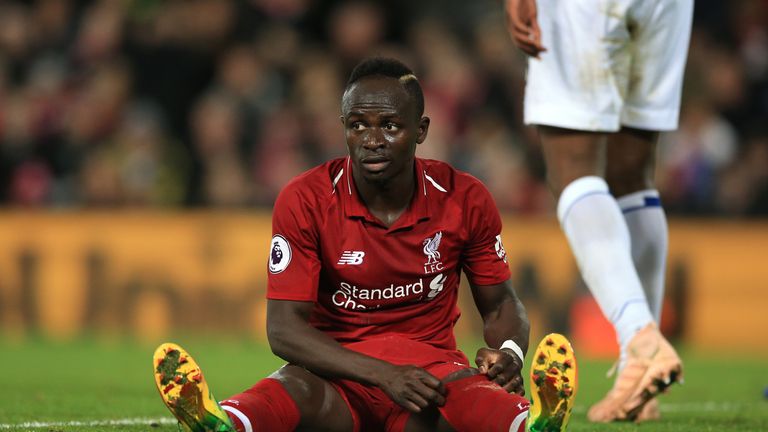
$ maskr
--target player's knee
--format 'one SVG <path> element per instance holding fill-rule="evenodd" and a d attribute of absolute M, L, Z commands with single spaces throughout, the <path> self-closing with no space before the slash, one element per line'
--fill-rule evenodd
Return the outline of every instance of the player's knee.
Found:
<path fill-rule="evenodd" d="M 271 375 L 270 378 L 277 380 L 296 404 L 300 412 L 301 422 L 303 426 L 322 424 L 326 426 L 328 430 L 349 430 L 352 426 L 352 418 L 346 403 L 330 383 L 301 367 L 293 365 L 286 365 Z"/>
<path fill-rule="evenodd" d="M 508 393 L 502 388 L 489 380 L 483 375 L 476 375 L 457 380 L 446 384 L 447 393 L 446 404 L 440 408 L 441 414 L 454 429 L 460 432 L 481 430 L 506 432 L 518 417 L 527 415 L 529 404 L 528 400 L 518 395 Z"/>
<path fill-rule="evenodd" d="M 648 131 L 623 130 L 622 132 L 611 137 L 607 158 L 605 176 L 612 193 L 616 196 L 621 196 L 653 187 L 655 164 L 655 142 L 659 133 Z"/>
<path fill-rule="evenodd" d="M 294 430 L 301 420 L 301 414 L 296 403 L 287 392 L 282 384 L 276 379 L 267 378 L 259 381 L 255 385 L 243 392 L 232 396 L 220 402 L 222 408 L 226 411 L 238 430 L 251 430 L 255 424 L 257 430 Z"/>
<path fill-rule="evenodd" d="M 306 407 L 312 404 L 313 399 L 317 399 L 318 389 L 316 383 L 314 386 L 314 381 L 320 378 L 301 367 L 293 365 L 286 365 L 273 373 L 270 377 L 280 382 L 290 396 L 299 407 Z"/>
<path fill-rule="evenodd" d="M 641 163 L 640 166 L 627 164 L 628 165 L 610 165 L 606 170 L 606 181 L 612 194 L 617 197 L 619 197 L 643 190 L 648 189 L 653 187 L 653 182 L 652 175 L 647 171 Z"/>

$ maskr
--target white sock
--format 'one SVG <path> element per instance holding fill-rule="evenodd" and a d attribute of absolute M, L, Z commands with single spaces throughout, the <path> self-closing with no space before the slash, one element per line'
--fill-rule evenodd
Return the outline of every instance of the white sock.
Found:
<path fill-rule="evenodd" d="M 607 183 L 601 177 L 589 176 L 580 178 L 572 182 L 564 189 L 559 200 L 557 211 L 561 226 L 567 237 L 583 278 L 604 314 L 614 326 L 621 349 L 622 357 L 628 343 L 638 331 L 653 321 L 643 289 L 632 259 L 629 233 L 622 213 L 615 199 L 609 192 Z"/>
<path fill-rule="evenodd" d="M 622 211 L 630 233 L 632 255 L 636 269 L 655 320 L 660 325 L 661 319 L 662 304 L 664 293 L 664 280 L 666 265 L 668 238 L 668 229 L 666 217 L 661 204 L 658 191 L 654 189 L 649 189 L 622 196 L 617 201 Z"/>

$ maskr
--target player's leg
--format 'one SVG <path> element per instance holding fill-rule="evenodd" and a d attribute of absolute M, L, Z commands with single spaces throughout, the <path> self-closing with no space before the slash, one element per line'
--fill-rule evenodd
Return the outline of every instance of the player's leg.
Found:
<path fill-rule="evenodd" d="M 607 151 L 606 178 L 612 194 L 616 197 L 625 219 L 630 233 L 632 256 L 655 322 L 660 323 L 662 302 L 664 291 L 664 275 L 666 264 L 668 237 L 667 223 L 658 191 L 654 185 L 656 145 L 659 137 L 659 132 L 628 128 L 622 128 L 621 132 L 610 135 Z"/>
<path fill-rule="evenodd" d="M 605 181 L 606 133 L 619 131 L 623 99 L 629 80 L 630 58 L 626 49 L 631 37 L 625 19 L 629 2 L 612 2 L 609 9 L 595 8 L 593 2 L 543 0 L 539 9 L 543 43 L 548 49 L 539 60 L 530 59 L 525 98 L 525 122 L 538 126 L 547 169 L 548 182 L 558 200 L 558 217 L 586 283 L 604 313 L 616 329 L 621 345 L 626 346 L 632 335 L 653 320 L 632 260 L 627 226 L 617 202 L 611 194 Z"/>
<path fill-rule="evenodd" d="M 605 168 L 601 165 L 605 157 L 604 135 L 544 127 L 540 127 L 542 145 L 549 174 L 548 179 L 552 188 L 559 197 L 557 211 L 559 221 L 573 252 L 584 280 L 605 315 L 614 326 L 621 348 L 625 348 L 636 332 L 654 321 L 632 259 L 629 232 L 619 205 L 610 192 L 607 182 L 598 175 L 603 175 Z M 595 159 L 590 165 L 589 156 Z"/>
<path fill-rule="evenodd" d="M 404 432 L 454 432 L 456 431 L 436 407 L 433 407 L 418 414 L 404 415 L 408 418 L 405 422 Z M 451 373 L 440 379 L 446 387 L 454 382 L 475 376 L 481 374 L 477 368 L 464 368 Z M 400 427 L 391 428 L 396 430 Z"/>
<path fill-rule="evenodd" d="M 354 421 L 348 405 L 336 389 L 327 381 L 301 367 L 293 365 L 286 365 L 268 377 L 242 393 L 232 396 L 221 402 L 222 408 L 229 413 L 239 431 L 287 431 L 300 430 L 345 432 L 354 430 Z"/>
<path fill-rule="evenodd" d="M 404 430 L 408 432 L 446 431 L 471 432 L 479 431 L 494 432 L 523 432 L 527 431 L 542 432 L 558 432 L 566 430 L 577 386 L 575 357 L 568 341 L 561 335 L 552 334 L 544 338 L 536 350 L 532 367 L 530 392 L 534 401 L 532 409 L 527 399 L 515 394 L 510 394 L 474 369 L 467 369 L 443 378 L 447 393 L 445 406 L 439 407 L 439 416 L 432 412 L 410 417 Z"/>
<path fill-rule="evenodd" d="M 660 391 L 662 386 L 652 385 L 654 377 L 666 381 L 680 370 L 679 359 L 657 330 L 633 257 L 628 224 L 618 203 L 609 192 L 608 184 L 601 177 L 585 175 L 601 171 L 598 163 L 589 164 L 589 157 L 600 158 L 601 144 L 596 134 L 582 133 L 540 126 L 543 150 L 550 174 L 548 178 L 555 192 L 561 191 L 558 207 L 558 216 L 585 281 L 606 316 L 615 328 L 621 349 L 620 372 L 612 392 L 590 411 L 589 418 L 594 421 L 612 421 L 630 416 L 644 420 L 659 417 L 654 404 L 644 408 L 650 397 Z M 632 368 L 624 369 L 625 353 L 638 348 L 639 341 L 650 341 L 646 337 L 634 339 L 644 327 L 654 333 L 657 346 L 663 347 L 663 361 L 657 360 L 659 369 L 646 369 L 637 367 L 646 357 L 632 358 Z M 616 171 L 611 158 L 605 175 L 614 180 L 628 171 Z M 625 155 L 625 166 L 638 160 L 650 161 L 641 155 L 650 152 L 649 148 L 632 158 Z M 636 181 L 630 176 L 619 187 L 629 187 Z M 658 294 L 653 301 L 660 301 L 660 285 L 654 291 Z M 636 396 L 643 388 L 648 390 L 643 398 Z M 642 176 L 643 170 L 638 168 L 638 176 Z"/>
<path fill-rule="evenodd" d="M 673 130 L 677 128 L 684 72 L 691 27 L 693 0 L 682 0 L 671 2 L 636 2 L 626 16 L 634 23 L 631 35 L 633 42 L 627 50 L 632 59 L 630 74 L 633 78 L 627 87 L 625 101 L 621 115 L 622 130 L 611 137 L 608 148 L 607 179 L 614 195 L 619 199 L 629 227 L 636 266 L 657 323 L 660 319 L 667 240 L 667 224 L 654 183 L 656 145 L 659 137 L 658 131 Z"/>
<path fill-rule="evenodd" d="M 547 171 L 547 182 L 555 197 L 559 197 L 568 185 L 584 177 L 603 177 L 605 170 L 606 148 L 606 134 L 599 132 L 583 131 L 540 125 L 538 130 Z"/>
<path fill-rule="evenodd" d="M 441 414 L 437 408 L 430 408 L 418 414 L 411 414 L 408 418 L 403 431 L 406 432 L 456 432 L 456 431 Z"/>
<path fill-rule="evenodd" d="M 656 149 L 659 132 L 628 128 L 623 128 L 620 132 L 610 135 L 607 151 L 606 179 L 623 212 L 629 231 L 631 240 L 632 256 L 652 313 L 656 323 L 660 325 L 663 299 L 668 239 L 667 220 L 661 204 L 659 193 L 654 184 Z M 640 422 L 660 419 L 660 413 L 657 400 L 653 398 L 639 412 L 636 420 Z M 623 365 L 626 360 L 626 352 L 622 352 L 619 364 Z M 596 418 L 596 410 L 590 414 Z"/>
<path fill-rule="evenodd" d="M 387 430 L 394 432 L 402 430 L 406 432 L 421 432 L 432 431 L 447 432 L 451 431 L 464 432 L 484 431 L 491 432 L 524 432 L 530 402 L 522 396 L 509 393 L 497 384 L 490 381 L 485 375 L 477 374 L 445 384 L 446 392 L 446 402 L 444 406 L 438 408 L 438 412 L 428 411 L 420 415 L 409 415 L 404 430 L 396 427 Z"/>
<path fill-rule="evenodd" d="M 630 90 L 637 81 L 634 69 L 637 59 L 632 57 L 632 39 L 636 37 L 638 7 L 642 2 L 625 1 L 612 3 L 608 9 L 595 8 L 593 3 L 580 1 L 551 3 L 555 12 L 547 12 L 542 26 L 543 40 L 551 55 L 542 54 L 542 61 L 530 59 L 525 105 L 527 123 L 553 126 L 567 129 L 540 128 L 550 184 L 558 197 L 558 216 L 585 281 L 606 316 L 614 325 L 622 351 L 626 351 L 632 339 L 645 327 L 652 326 L 653 318 L 632 258 L 629 231 L 618 204 L 610 194 L 607 184 L 600 176 L 604 175 L 603 154 L 605 143 L 592 139 L 592 144 L 581 144 L 591 136 L 573 129 L 612 132 L 620 130 L 620 121 L 636 119 L 643 110 L 623 109 L 625 101 L 633 95 Z M 638 375 L 624 391 L 611 393 L 612 405 L 623 406 L 648 379 L 643 371 L 638 370 Z M 598 162 L 588 166 L 580 156 L 597 154 Z M 620 418 L 621 408 L 610 411 L 613 419 Z M 558 30 L 550 32 L 546 30 L 547 25 Z"/>
<path fill-rule="evenodd" d="M 247 432 L 270 431 L 274 432 L 291 431 L 309 425 L 313 430 L 344 431 L 354 430 L 351 413 L 343 398 L 328 382 L 296 366 L 286 366 L 268 378 L 260 381 L 249 390 L 218 403 L 211 392 L 198 364 L 184 349 L 174 344 L 167 343 L 160 346 L 155 352 L 153 363 L 156 384 L 164 402 L 186 431 L 202 432 L 213 431 L 243 431 Z M 325 429 L 317 429 L 316 425 L 325 425 Z"/>
<path fill-rule="evenodd" d="M 660 318 L 666 255 L 667 231 L 666 221 L 653 185 L 653 171 L 655 147 L 658 136 L 655 132 L 644 132 L 676 129 L 677 125 L 683 76 L 691 25 L 693 0 L 683 0 L 671 2 L 634 2 L 627 15 L 633 26 L 631 36 L 633 41 L 628 50 L 631 59 L 631 82 L 627 89 L 621 120 L 624 127 L 608 146 L 608 176 L 613 193 L 619 197 L 631 233 L 633 254 L 637 269 L 656 319 Z M 588 419 L 595 421 L 609 421 L 618 419 L 645 420 L 659 417 L 654 402 L 646 406 L 647 401 L 682 375 L 682 364 L 674 350 L 661 335 L 656 326 L 651 326 L 636 334 L 623 352 L 627 354 L 626 360 L 610 393 L 588 411 Z"/>

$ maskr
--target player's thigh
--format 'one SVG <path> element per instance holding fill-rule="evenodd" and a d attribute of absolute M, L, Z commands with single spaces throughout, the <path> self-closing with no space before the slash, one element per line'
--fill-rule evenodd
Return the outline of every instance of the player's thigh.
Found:
<path fill-rule="evenodd" d="M 294 401 L 299 409 L 301 418 L 298 430 L 317 431 L 332 431 L 345 432 L 353 430 L 353 417 L 346 402 L 334 387 L 326 380 L 298 366 L 292 365 L 286 365 L 274 373 L 269 377 L 279 381 Z"/>
<path fill-rule="evenodd" d="M 693 10 L 693 0 L 681 0 L 650 2 L 642 0 L 633 0 L 635 4 L 630 18 L 634 24 L 630 49 L 632 60 L 629 86 L 623 107 L 621 123 L 625 126 L 657 131 L 670 130 L 677 128 L 684 72 L 691 30 Z"/>
<path fill-rule="evenodd" d="M 538 59 L 529 58 L 525 98 L 525 123 L 587 131 L 614 132 L 620 128 L 621 110 L 629 79 L 630 57 L 627 48 L 630 42 L 630 33 L 625 19 L 631 0 L 538 0 L 538 18 L 542 34 L 542 42 L 547 49 Z"/>

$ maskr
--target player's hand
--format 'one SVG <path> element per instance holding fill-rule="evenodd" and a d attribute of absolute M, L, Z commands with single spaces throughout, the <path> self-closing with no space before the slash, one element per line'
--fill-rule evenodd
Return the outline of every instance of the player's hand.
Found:
<path fill-rule="evenodd" d="M 487 375 L 490 380 L 497 383 L 510 393 L 515 393 L 523 396 L 525 393 L 521 372 L 523 367 L 521 360 L 511 351 L 486 348 L 482 348 L 478 350 L 475 361 L 480 372 Z"/>
<path fill-rule="evenodd" d="M 540 53 L 546 51 L 546 48 L 542 45 L 541 34 L 537 18 L 537 9 L 535 0 L 505 0 L 505 7 L 507 22 L 507 28 L 514 42 L 523 52 L 532 57 L 539 58 Z"/>
<path fill-rule="evenodd" d="M 418 413 L 430 406 L 443 406 L 445 402 L 445 388 L 441 381 L 423 369 L 415 366 L 395 366 L 387 369 L 379 387 L 395 402 L 412 413 Z"/>

